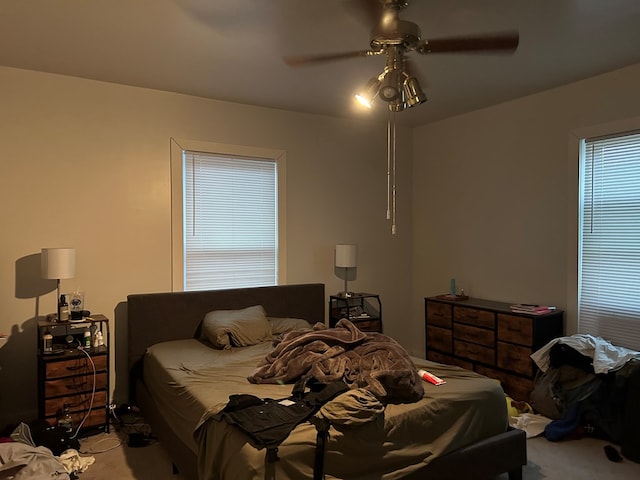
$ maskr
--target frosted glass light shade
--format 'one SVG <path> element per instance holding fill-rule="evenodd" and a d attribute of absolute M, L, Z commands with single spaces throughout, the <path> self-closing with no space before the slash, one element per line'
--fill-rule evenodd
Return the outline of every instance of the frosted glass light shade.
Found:
<path fill-rule="evenodd" d="M 41 252 L 41 277 L 48 279 L 64 279 L 73 278 L 75 273 L 75 248 L 43 248 Z"/>
<path fill-rule="evenodd" d="M 336 245 L 335 254 L 335 266 L 345 268 L 353 268 L 357 266 L 357 246 L 348 244 L 340 244 Z"/>

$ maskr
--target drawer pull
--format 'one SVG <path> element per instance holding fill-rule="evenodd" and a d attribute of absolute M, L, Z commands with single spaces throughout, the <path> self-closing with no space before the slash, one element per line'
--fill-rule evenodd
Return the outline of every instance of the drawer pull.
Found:
<path fill-rule="evenodd" d="M 81 385 L 75 384 L 77 385 L 66 385 L 66 388 L 69 390 L 77 390 L 82 389 L 86 386 L 85 385 Z"/>
<path fill-rule="evenodd" d="M 66 370 L 71 371 L 75 371 L 80 370 L 87 367 L 85 366 L 87 365 L 79 365 L 75 366 L 70 366 L 66 367 Z"/>

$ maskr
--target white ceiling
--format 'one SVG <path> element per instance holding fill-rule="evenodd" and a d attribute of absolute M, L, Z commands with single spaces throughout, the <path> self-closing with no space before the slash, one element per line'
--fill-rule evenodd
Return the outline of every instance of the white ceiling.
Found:
<path fill-rule="evenodd" d="M 313 113 L 346 116 L 365 116 L 352 102 L 352 94 L 384 66 L 384 57 L 360 58 L 294 69 L 283 64 L 283 55 L 361 50 L 369 48 L 369 26 L 355 8 L 348 8 L 355 0 L 1 0 L 0 5 L 0 65 L 36 70 L 189 94 L 229 101 Z M 520 46 L 514 55 L 443 54 L 411 57 L 429 101 L 398 114 L 398 123 L 418 125 L 550 88 L 640 62 L 640 0 L 413 0 L 401 17 L 419 24 L 424 39 L 517 29 L 520 33 Z M 386 118 L 386 103 L 367 114 Z"/>

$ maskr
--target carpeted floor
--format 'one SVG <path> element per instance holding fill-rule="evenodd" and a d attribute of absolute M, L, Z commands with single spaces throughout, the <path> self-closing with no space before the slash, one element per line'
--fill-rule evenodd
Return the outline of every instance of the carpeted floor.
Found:
<path fill-rule="evenodd" d="M 528 440 L 528 464 L 523 470 L 523 480 L 579 480 L 640 479 L 640 464 L 624 459 L 618 463 L 608 461 L 603 448 L 611 443 L 591 438 L 586 438 L 555 443 L 539 437 Z M 95 463 L 79 476 L 80 480 L 191 480 L 172 474 L 171 464 L 161 444 L 153 441 L 147 446 L 133 448 L 127 445 L 128 439 L 126 432 L 114 432 L 96 435 L 81 440 L 81 456 L 92 455 L 95 459 Z M 495 480 L 507 480 L 507 475 L 503 474 Z"/>

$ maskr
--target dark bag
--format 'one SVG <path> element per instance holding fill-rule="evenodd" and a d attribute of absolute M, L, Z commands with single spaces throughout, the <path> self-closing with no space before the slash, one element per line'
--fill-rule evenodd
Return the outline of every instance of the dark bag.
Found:
<path fill-rule="evenodd" d="M 78 440 L 70 438 L 69 433 L 63 427 L 50 425 L 45 421 L 35 421 L 30 424 L 30 429 L 33 441 L 38 446 L 43 446 L 49 448 L 55 456 L 59 456 L 61 453 L 70 448 L 79 449 L 79 444 Z"/>
<path fill-rule="evenodd" d="M 640 370 L 640 360 L 632 360 L 632 371 L 627 380 L 626 400 L 624 410 L 624 424 L 621 437 L 621 452 L 623 456 L 635 462 L 640 462 Z"/>
<path fill-rule="evenodd" d="M 228 404 L 215 418 L 219 420 L 224 420 L 242 430 L 248 435 L 251 445 L 258 449 L 267 448 L 267 460 L 271 462 L 278 460 L 278 447 L 289 435 L 292 430 L 299 424 L 309 420 L 324 404 L 349 388 L 343 381 L 339 381 L 326 384 L 321 383 L 312 377 L 302 377 L 294 386 L 290 397 L 276 400 L 268 398 L 262 399 L 252 395 L 243 394 L 230 396 Z M 324 436 L 329 427 L 323 426 Z"/>

